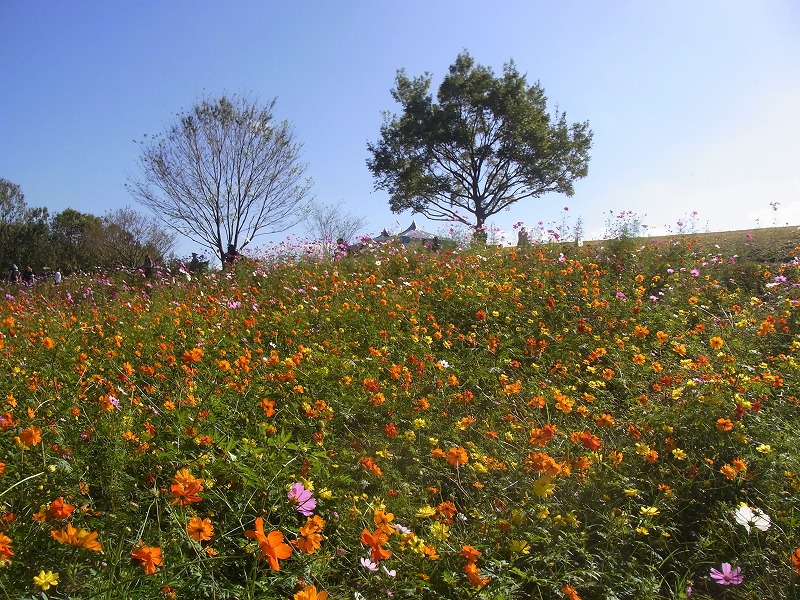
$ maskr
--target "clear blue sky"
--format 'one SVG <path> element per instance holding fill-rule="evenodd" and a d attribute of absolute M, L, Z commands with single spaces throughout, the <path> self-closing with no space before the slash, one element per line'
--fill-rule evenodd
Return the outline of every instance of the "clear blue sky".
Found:
<path fill-rule="evenodd" d="M 567 205 L 570 218 L 582 217 L 587 236 L 602 234 L 609 211 L 634 210 L 655 230 L 669 227 L 696 210 L 699 230 L 724 230 L 800 222 L 800 2 L 761 0 L 672 0 L 668 2 L 538 0 L 271 1 L 13 1 L 0 2 L 0 176 L 21 185 L 29 206 L 47 206 L 53 214 L 68 207 L 99 215 L 123 205 L 136 205 L 123 186 L 138 170 L 139 149 L 135 141 L 164 130 L 176 113 L 189 108 L 203 95 L 244 94 L 266 101 L 277 97 L 276 117 L 292 122 L 319 202 L 344 202 L 348 211 L 368 217 L 367 233 L 405 228 L 413 216 L 391 214 L 385 192 L 373 192 L 373 180 L 366 166 L 367 142 L 377 140 L 384 110 L 397 111 L 389 93 L 399 67 L 412 76 L 431 72 L 435 88 L 460 51 L 467 49 L 478 62 L 499 72 L 510 58 L 531 82 L 540 81 L 553 108 L 557 104 L 571 122 L 588 120 L 595 134 L 588 178 L 578 181 L 574 197 L 552 196 L 521 202 L 492 220 L 495 226 L 510 231 L 512 223 L 560 222 Z M 439 232 L 441 225 L 416 218 L 428 230 Z M 195 246 L 183 242 L 178 248 L 187 252 Z"/>

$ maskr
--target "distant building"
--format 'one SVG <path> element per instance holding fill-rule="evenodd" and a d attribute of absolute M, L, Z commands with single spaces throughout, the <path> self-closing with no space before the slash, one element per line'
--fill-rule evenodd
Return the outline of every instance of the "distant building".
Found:
<path fill-rule="evenodd" d="M 384 228 L 379 235 L 369 241 L 376 243 L 381 243 L 399 241 L 403 244 L 409 244 L 413 242 L 420 242 L 436 250 L 440 249 L 440 241 L 451 242 L 449 238 L 441 239 L 438 235 L 422 230 L 418 228 L 415 221 L 412 221 L 411 225 L 402 232 L 395 234 L 391 234 Z"/>
<path fill-rule="evenodd" d="M 437 237 L 436 235 L 422 230 L 418 229 L 415 221 L 412 220 L 411 225 L 404 231 L 396 235 L 396 237 L 400 238 L 403 244 L 407 244 L 413 241 L 430 241 Z"/>

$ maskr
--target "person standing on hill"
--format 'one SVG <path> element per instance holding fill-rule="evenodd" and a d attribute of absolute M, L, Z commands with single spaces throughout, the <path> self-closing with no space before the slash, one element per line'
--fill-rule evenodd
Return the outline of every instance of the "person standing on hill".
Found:
<path fill-rule="evenodd" d="M 35 276 L 31 267 L 27 266 L 22 276 L 22 280 L 25 285 L 29 287 L 35 285 Z"/>
<path fill-rule="evenodd" d="M 152 276 L 154 264 L 148 253 L 145 257 L 143 267 L 144 274 L 146 278 L 150 278 Z"/>

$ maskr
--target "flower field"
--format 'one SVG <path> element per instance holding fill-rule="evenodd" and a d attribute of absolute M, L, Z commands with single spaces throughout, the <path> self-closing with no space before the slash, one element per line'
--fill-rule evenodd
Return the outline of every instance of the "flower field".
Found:
<path fill-rule="evenodd" d="M 178 273 L 151 278 L 120 273 L 28 287 L 7 286 L 0 317 L 0 598 L 265 599 L 485 598 L 512 599 L 800 598 L 800 261 L 751 264 L 686 239 L 606 252 L 575 247 L 487 248 L 432 253 L 420 248 L 378 247 L 335 261 L 244 259 L 233 270 L 189 279 Z"/>

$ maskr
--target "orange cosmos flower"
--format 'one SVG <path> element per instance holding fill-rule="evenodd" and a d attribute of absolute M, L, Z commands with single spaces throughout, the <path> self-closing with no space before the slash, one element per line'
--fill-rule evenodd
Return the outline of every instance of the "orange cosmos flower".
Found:
<path fill-rule="evenodd" d="M 644 453 L 644 457 L 646 461 L 650 464 L 654 464 L 658 461 L 659 455 L 657 451 L 653 449 L 651 449 Z"/>
<path fill-rule="evenodd" d="M 571 464 L 575 470 L 587 470 L 591 466 L 591 462 L 588 457 L 584 456 L 580 456 Z"/>
<path fill-rule="evenodd" d="M 564 469 L 564 465 L 557 462 L 554 458 L 547 454 L 542 452 L 536 452 L 529 455 L 526 460 L 531 469 L 542 472 L 548 475 L 553 476 L 560 474 Z"/>
<path fill-rule="evenodd" d="M 531 430 L 530 435 L 529 444 L 537 446 L 544 446 L 555 437 L 556 427 L 551 424 L 546 424 L 541 428 L 535 428 Z"/>
<path fill-rule="evenodd" d="M 384 431 L 388 437 L 393 438 L 395 437 L 400 433 L 394 422 L 390 422 L 384 425 Z"/>
<path fill-rule="evenodd" d="M 719 418 L 716 423 L 716 428 L 721 431 L 729 431 L 733 428 L 733 424 L 731 420 L 726 418 Z"/>
<path fill-rule="evenodd" d="M 183 359 L 184 363 L 189 364 L 197 363 L 201 361 L 204 355 L 204 349 L 196 347 L 190 350 L 186 350 L 183 354 Z"/>
<path fill-rule="evenodd" d="M 203 499 L 197 495 L 203 488 L 198 482 L 192 482 L 186 485 L 176 483 L 172 484 L 171 491 L 175 498 L 172 502 L 174 504 L 179 504 L 182 506 L 186 506 L 190 504 L 199 502 Z"/>
<path fill-rule="evenodd" d="M 131 553 L 132 558 L 138 561 L 144 569 L 146 574 L 149 575 L 156 573 L 156 567 L 163 565 L 162 554 L 161 548 L 145 546 L 141 539 L 138 547 L 134 549 Z"/>
<path fill-rule="evenodd" d="M 467 451 L 462 447 L 453 447 L 448 450 L 447 455 L 447 460 L 450 465 L 457 468 L 467 463 L 469 459 Z"/>
<path fill-rule="evenodd" d="M 171 503 L 186 506 L 193 503 L 200 502 L 202 498 L 198 495 L 203 489 L 202 483 L 203 479 L 192 476 L 188 469 L 180 469 L 173 478 L 171 488 L 171 493 L 176 497 Z"/>
<path fill-rule="evenodd" d="M 487 585 L 489 581 L 489 577 L 481 577 L 477 574 L 481 571 L 475 562 L 469 562 L 464 565 L 464 571 L 468 579 L 473 586 L 477 588 L 481 588 Z"/>
<path fill-rule="evenodd" d="M 326 600 L 328 597 L 328 593 L 323 591 L 318 591 L 314 585 L 311 585 L 293 595 L 293 600 Z"/>
<path fill-rule="evenodd" d="M 19 438 L 22 444 L 23 444 L 27 447 L 32 447 L 38 445 L 42 440 L 42 430 L 34 426 L 32 426 L 20 432 Z"/>
<path fill-rule="evenodd" d="M 292 548 L 288 544 L 284 543 L 284 535 L 276 529 L 268 534 L 264 534 L 263 521 L 263 517 L 258 517 L 255 521 L 255 530 L 249 530 L 245 532 L 245 537 L 257 540 L 259 544 L 261 553 L 259 558 L 267 557 L 272 570 L 276 571 L 280 570 L 279 561 L 288 558 L 292 552 Z"/>
<path fill-rule="evenodd" d="M 565 414 L 571 413 L 574 405 L 574 400 L 568 397 L 560 392 L 556 391 L 554 394 L 554 398 L 556 401 L 556 408 Z"/>
<path fill-rule="evenodd" d="M 390 524 L 394 517 L 393 513 L 386 513 L 382 510 L 376 510 L 373 519 L 376 526 L 383 531 L 389 535 L 391 535 L 394 531 L 394 526 Z"/>
<path fill-rule="evenodd" d="M 51 518 L 62 519 L 67 519 L 75 509 L 75 506 L 64 502 L 63 497 L 60 497 L 53 501 L 47 511 L 47 516 Z"/>
<path fill-rule="evenodd" d="M 193 539 L 199 542 L 210 540 L 214 534 L 214 529 L 210 519 L 208 518 L 202 519 L 196 516 L 190 519 L 187 525 L 187 534 Z"/>
<path fill-rule="evenodd" d="M 797 548 L 791 556 L 791 560 L 796 572 L 800 574 L 800 548 Z"/>
<path fill-rule="evenodd" d="M 321 546 L 321 542 L 324 538 L 321 532 L 326 522 L 316 514 L 307 519 L 306 524 L 301 527 L 300 531 L 300 535 L 296 540 L 292 541 L 292 545 L 299 549 L 300 551 L 308 554 L 312 554 Z"/>
<path fill-rule="evenodd" d="M 368 378 L 363 380 L 362 384 L 365 392 L 370 393 L 377 393 L 380 389 L 380 384 L 378 380 L 372 378 Z"/>
<path fill-rule="evenodd" d="M 614 424 L 615 421 L 611 415 L 607 413 L 603 413 L 601 416 L 595 419 L 596 424 L 600 427 L 608 427 Z"/>
<path fill-rule="evenodd" d="M 12 540 L 8 536 L 1 532 L 0 533 L 0 564 L 4 561 L 10 561 L 11 557 L 14 554 L 12 548 Z"/>
<path fill-rule="evenodd" d="M 715 336 L 711 338 L 710 337 L 709 344 L 713 349 L 717 350 L 721 349 L 724 344 L 724 340 L 721 337 Z"/>
<path fill-rule="evenodd" d="M 567 599 L 568 600 L 581 600 L 576 590 L 573 586 L 569 585 L 565 585 L 561 590 Z"/>
<path fill-rule="evenodd" d="M 530 399 L 527 404 L 531 407 L 541 409 L 545 407 L 546 403 L 546 399 L 542 396 L 535 396 Z"/>
<path fill-rule="evenodd" d="M 264 411 L 266 417 L 271 417 L 275 415 L 275 402 L 267 398 L 264 398 L 261 403 L 261 406 Z"/>
<path fill-rule="evenodd" d="M 377 477 L 382 477 L 382 471 L 373 458 L 369 456 L 361 458 L 360 463 L 365 469 L 369 471 Z"/>
<path fill-rule="evenodd" d="M 454 503 L 450 501 L 444 501 L 437 506 L 436 509 L 437 516 L 442 518 L 446 522 L 450 522 L 456 513 L 457 511 L 456 507 Z"/>
<path fill-rule="evenodd" d="M 478 557 L 482 556 L 482 553 L 472 546 L 468 545 L 463 545 L 463 550 L 458 555 L 465 558 L 470 562 L 476 562 Z"/>
<path fill-rule="evenodd" d="M 731 480 L 735 479 L 737 473 L 735 468 L 728 464 L 724 464 L 720 469 L 719 472 L 724 475 L 726 479 Z"/>
<path fill-rule="evenodd" d="M 388 535 L 382 529 L 377 529 L 371 533 L 364 527 L 360 539 L 362 543 L 370 547 L 372 561 L 377 564 L 382 560 L 387 559 L 391 556 L 391 551 L 382 547 L 388 540 Z"/>
<path fill-rule="evenodd" d="M 48 337 L 46 337 L 42 339 L 42 346 L 46 349 L 51 349 L 55 346 L 55 342 L 52 338 Z"/>
<path fill-rule="evenodd" d="M 82 547 L 92 551 L 101 552 L 103 547 L 97 540 L 98 532 L 90 532 L 83 529 L 79 529 L 68 523 L 66 529 L 62 530 L 51 530 L 51 535 L 56 541 L 78 547 Z"/>
<path fill-rule="evenodd" d="M 581 433 L 573 433 L 571 438 L 574 443 L 579 443 L 588 449 L 594 451 L 599 449 L 601 445 L 601 440 L 592 434 L 588 429 Z"/>

